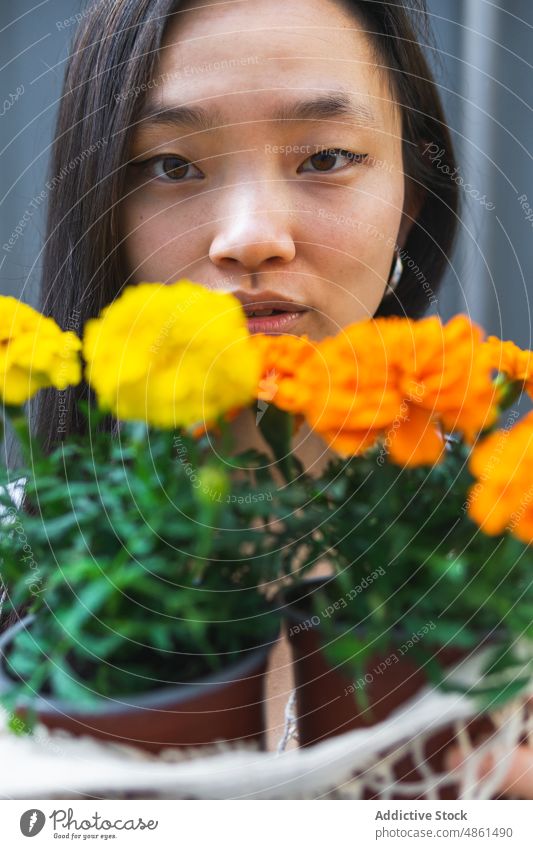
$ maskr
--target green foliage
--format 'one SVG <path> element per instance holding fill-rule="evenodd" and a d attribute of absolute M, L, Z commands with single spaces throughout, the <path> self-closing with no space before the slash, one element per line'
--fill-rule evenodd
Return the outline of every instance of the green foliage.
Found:
<path fill-rule="evenodd" d="M 290 452 L 292 418 L 269 405 L 260 424 L 276 462 L 253 448 L 233 456 L 226 423 L 223 427 L 223 445 L 216 450 L 207 436 L 195 440 L 185 431 L 163 431 L 137 423 L 124 423 L 118 439 L 99 428 L 103 415 L 80 403 L 90 425 L 89 437 L 72 436 L 46 457 L 37 451 L 15 475 L 27 479 L 24 509 L 13 512 L 0 537 L 0 574 L 10 593 L 5 612 L 21 607 L 35 616 L 9 647 L 8 670 L 14 685 L 1 699 L 8 708 L 23 700 L 31 708 L 37 692 L 89 706 L 100 695 L 127 695 L 193 679 L 227 664 L 244 652 L 274 640 L 279 624 L 279 609 L 272 597 L 282 577 L 295 583 L 327 555 L 337 573 L 313 599 L 330 662 L 360 680 L 373 656 L 390 654 L 413 635 L 410 657 L 426 669 L 429 680 L 448 687 L 444 670 L 434 653 L 441 646 L 470 651 L 491 634 L 499 652 L 476 691 L 493 705 L 506 701 L 527 679 L 512 647 L 522 637 L 533 639 L 533 551 L 508 534 L 487 537 L 467 516 L 467 497 L 472 481 L 467 466 L 469 449 L 460 441 L 450 441 L 444 462 L 436 466 L 402 469 L 382 459 L 377 448 L 349 461 L 334 459 L 319 479 L 305 475 L 301 464 Z M 0 507 L 11 508 L 9 496 L 0 489 Z M 363 686 L 356 694 L 364 708 L 366 696 Z"/>
<path fill-rule="evenodd" d="M 337 573 L 320 594 L 315 592 L 312 612 L 320 617 L 327 654 L 334 665 L 341 665 L 354 680 L 361 676 L 362 660 L 373 655 L 393 653 L 405 639 L 425 628 L 428 632 L 413 644 L 411 657 L 425 667 L 432 680 L 444 687 L 445 671 L 434 659 L 438 645 L 472 651 L 487 636 L 501 648 L 501 664 L 508 673 L 516 662 L 514 646 L 521 638 L 533 639 L 533 549 L 507 533 L 497 536 L 486 536 L 467 516 L 467 499 L 472 480 L 467 467 L 469 449 L 461 440 L 449 442 L 444 462 L 433 467 L 403 468 L 380 462 L 377 448 L 349 461 L 331 461 L 321 484 L 327 488 L 330 515 L 319 540 L 312 536 L 309 565 L 328 547 Z M 475 692 L 496 704 L 510 697 L 528 678 L 515 669 L 515 678 L 509 683 L 481 681 Z M 324 618 L 328 604 L 333 613 Z M 337 611 L 330 607 L 337 601 Z"/>
<path fill-rule="evenodd" d="M 21 700 L 31 705 L 37 692 L 88 706 L 100 695 L 132 694 L 197 678 L 230 663 L 247 651 L 275 640 L 279 629 L 279 613 L 270 599 L 279 579 L 283 557 L 302 525 L 294 513 L 294 504 L 303 501 L 303 488 L 296 483 L 286 490 L 273 483 L 270 460 L 254 450 L 229 458 L 216 452 L 207 438 L 195 439 L 180 430 L 175 433 L 124 422 L 119 439 L 97 428 L 102 414 L 90 410 L 90 436 L 72 436 L 51 453 L 16 471 L 27 479 L 24 509 L 13 511 L 0 536 L 0 574 L 10 593 L 3 613 L 22 607 L 35 618 L 14 639 L 8 653 L 8 671 L 14 686 L 1 700 L 11 708 Z M 0 491 L 0 507 L 13 507 L 7 494 Z"/>

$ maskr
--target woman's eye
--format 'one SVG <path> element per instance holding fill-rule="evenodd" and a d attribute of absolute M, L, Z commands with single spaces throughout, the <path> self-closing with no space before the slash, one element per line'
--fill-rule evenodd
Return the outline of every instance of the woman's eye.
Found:
<path fill-rule="evenodd" d="M 182 158 L 174 156 L 162 156 L 136 164 L 142 167 L 145 172 L 152 178 L 162 180 L 166 182 L 180 182 L 193 175 L 189 171 L 189 169 L 196 169 L 198 175 L 203 176 L 193 163 L 188 162 Z"/>
<path fill-rule="evenodd" d="M 310 157 L 302 164 L 311 163 L 313 167 L 310 171 L 320 172 L 337 171 L 343 168 L 349 167 L 363 163 L 369 154 L 361 154 L 341 149 L 329 149 L 318 152 Z M 344 157 L 344 161 L 339 169 L 335 167 L 335 160 L 339 157 Z M 300 165 L 299 172 L 304 167 Z"/>

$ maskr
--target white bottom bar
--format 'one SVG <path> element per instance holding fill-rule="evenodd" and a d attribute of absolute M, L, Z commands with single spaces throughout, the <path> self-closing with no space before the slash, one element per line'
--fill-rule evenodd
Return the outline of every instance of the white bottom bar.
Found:
<path fill-rule="evenodd" d="M 1 845 L 9 848 L 30 845 L 27 837 L 36 836 L 35 847 L 59 846 L 64 844 L 159 847 L 220 847 L 266 849 L 280 847 L 352 847 L 356 849 L 406 847 L 410 849 L 432 847 L 496 847 L 518 849 L 531 849 L 533 842 L 531 823 L 532 803 L 528 801 L 423 802 L 337 801 L 253 801 L 93 800 L 31 800 L 15 801 L 0 801 Z"/>

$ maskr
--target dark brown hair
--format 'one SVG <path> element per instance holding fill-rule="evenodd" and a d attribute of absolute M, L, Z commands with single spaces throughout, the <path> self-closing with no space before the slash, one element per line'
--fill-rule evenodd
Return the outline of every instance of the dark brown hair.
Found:
<path fill-rule="evenodd" d="M 142 97 L 123 97 L 124 93 L 141 88 L 153 77 L 165 26 L 170 15 L 180 7 L 176 0 L 97 0 L 85 13 L 75 38 L 67 68 L 51 162 L 51 187 L 43 270 L 40 309 L 65 328 L 82 332 L 85 322 L 117 297 L 126 282 L 120 255 L 118 213 L 123 191 L 131 132 Z M 365 0 L 340 0 L 364 26 L 372 40 L 382 70 L 387 73 L 402 111 L 404 167 L 406 175 L 406 196 L 422 201 L 404 247 L 404 272 L 395 293 L 384 298 L 376 315 L 400 314 L 416 318 L 425 313 L 430 301 L 420 282 L 420 271 L 427 275 L 433 295 L 437 293 L 456 232 L 459 190 L 453 180 L 445 179 L 424 154 L 424 145 L 436 144 L 442 152 L 441 163 L 448 165 L 452 174 L 455 164 L 452 145 L 437 88 L 419 43 L 426 37 L 424 2 L 412 0 L 408 3 Z M 57 391 L 45 390 L 39 397 L 36 427 L 47 452 L 69 432 L 84 433 L 84 420 L 75 403 L 92 395 L 84 382 L 62 396 L 61 428 L 59 422 Z M 113 432 L 114 421 L 109 416 L 101 425 Z"/>

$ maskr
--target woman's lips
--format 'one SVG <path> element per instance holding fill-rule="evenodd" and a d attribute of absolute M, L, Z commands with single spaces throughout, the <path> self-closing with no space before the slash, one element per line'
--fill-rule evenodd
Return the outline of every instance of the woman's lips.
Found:
<path fill-rule="evenodd" d="M 247 323 L 249 332 L 254 333 L 283 332 L 297 320 L 306 314 L 307 310 L 300 310 L 293 312 L 283 312 L 275 315 L 267 316 L 254 316 L 247 317 Z"/>

